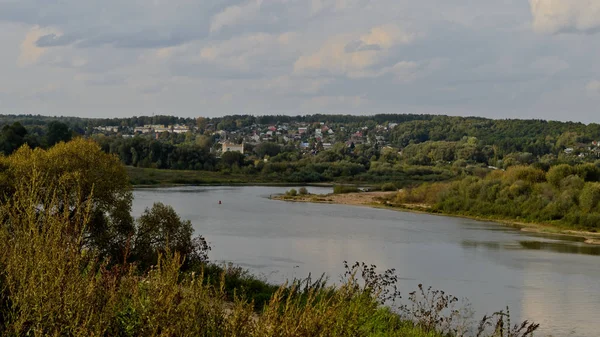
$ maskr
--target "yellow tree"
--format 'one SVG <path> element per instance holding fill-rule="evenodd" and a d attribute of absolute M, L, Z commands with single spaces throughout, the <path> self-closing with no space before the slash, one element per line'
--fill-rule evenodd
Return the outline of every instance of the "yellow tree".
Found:
<path fill-rule="evenodd" d="M 60 202 L 62 210 L 69 209 L 75 214 L 79 205 L 89 205 L 92 218 L 86 230 L 86 244 L 97 247 L 104 256 L 117 257 L 122 251 L 128 238 L 134 231 L 133 221 L 130 214 L 132 199 L 132 190 L 127 173 L 117 157 L 104 153 L 97 143 L 89 140 L 77 139 L 67 143 L 60 143 L 48 150 L 38 149 L 33 150 L 25 145 L 8 157 L 0 157 L 0 186 L 3 190 L 2 203 L 9 202 L 17 185 L 33 179 L 38 172 L 43 172 L 43 184 L 40 190 L 44 193 L 53 193 Z"/>

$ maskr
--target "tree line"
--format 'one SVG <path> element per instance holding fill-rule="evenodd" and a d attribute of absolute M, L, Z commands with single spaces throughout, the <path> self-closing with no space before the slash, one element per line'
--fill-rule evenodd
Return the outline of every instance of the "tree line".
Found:
<path fill-rule="evenodd" d="M 432 210 L 443 213 L 504 219 L 552 224 L 569 228 L 577 228 L 595 231 L 600 229 L 600 167 L 591 163 L 574 165 L 562 164 L 553 166 L 546 171 L 532 166 L 513 166 L 505 171 L 496 170 L 483 177 L 472 176 L 450 183 L 425 184 L 417 187 L 404 189 L 395 196 L 393 204 L 422 204 L 430 206 Z"/>

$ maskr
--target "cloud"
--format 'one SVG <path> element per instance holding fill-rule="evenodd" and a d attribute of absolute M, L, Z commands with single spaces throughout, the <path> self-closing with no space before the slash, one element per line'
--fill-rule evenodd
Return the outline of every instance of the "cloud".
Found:
<path fill-rule="evenodd" d="M 390 24 L 386 25 L 374 27 L 367 33 L 355 38 L 350 35 L 341 35 L 330 39 L 323 44 L 320 49 L 313 53 L 304 55 L 298 58 L 294 65 L 294 73 L 301 75 L 304 74 L 313 74 L 327 73 L 335 75 L 345 75 L 351 77 L 375 76 L 378 72 L 370 68 L 377 65 L 387 54 L 388 50 L 393 47 L 402 44 L 407 44 L 413 41 L 415 35 L 405 31 L 396 25 Z"/>
<path fill-rule="evenodd" d="M 554 34 L 561 33 L 596 33 L 600 31 L 600 1 L 594 0 L 529 0 L 531 10 L 533 17 L 533 28 L 535 32 L 542 33 Z"/>
<path fill-rule="evenodd" d="M 590 95 L 600 97 L 600 81 L 598 80 L 592 80 L 587 84 L 586 89 L 587 91 Z"/>
<path fill-rule="evenodd" d="M 569 63 L 558 57 L 554 56 L 544 56 L 534 61 L 531 65 L 533 69 L 541 71 L 543 73 L 551 75 L 569 69 L 570 67 Z"/>
<path fill-rule="evenodd" d="M 311 0 L 310 3 L 311 13 L 314 14 L 329 10 L 329 11 L 336 12 L 341 11 L 350 7 L 353 6 L 356 1 L 350 0 Z"/>
<path fill-rule="evenodd" d="M 58 36 L 49 32 L 38 37 L 37 45 L 41 47 L 54 47 L 74 44 L 78 47 L 87 48 L 103 45 L 112 45 L 118 48 L 152 48 L 173 46 L 200 39 L 208 35 L 209 17 L 220 8 L 219 1 L 213 0 L 200 1 L 178 0 L 165 1 L 161 0 L 150 1 L 128 0 L 92 0 L 83 2 L 78 0 L 51 1 L 39 0 L 20 0 L 18 1 L 0 1 L 0 20 L 45 28 L 53 27 L 65 34 Z"/>
<path fill-rule="evenodd" d="M 331 109 L 335 109 L 337 113 L 341 113 L 347 109 L 350 110 L 366 106 L 368 104 L 368 100 L 363 97 L 359 96 L 345 96 L 341 95 L 339 96 L 316 96 L 312 98 L 306 103 L 303 105 L 308 106 L 312 109 L 327 109 L 331 112 Z"/>
<path fill-rule="evenodd" d="M 47 50 L 43 47 L 41 47 L 36 43 L 41 37 L 48 36 L 48 34 L 56 35 L 56 33 L 51 33 L 51 29 L 40 28 L 39 26 L 35 26 L 29 30 L 20 46 L 20 54 L 18 58 L 17 64 L 22 67 L 29 66 L 37 63 L 41 56 L 45 54 Z"/>
<path fill-rule="evenodd" d="M 294 33 L 271 34 L 263 33 L 255 33 L 235 37 L 228 40 L 216 41 L 187 47 L 185 52 L 172 53 L 165 51 L 160 54 L 174 54 L 169 61 L 172 72 L 177 75 L 195 77 L 214 77 L 235 79 L 261 78 L 268 76 L 278 76 L 290 69 L 295 59 L 295 49 L 294 42 L 298 39 Z M 159 55 L 155 55 L 149 59 L 156 59 Z"/>
<path fill-rule="evenodd" d="M 0 88 L 5 88 L 1 109 L 5 111 L 95 116 L 143 114 L 162 110 L 181 115 L 239 113 L 287 113 L 342 112 L 346 113 L 397 112 L 475 114 L 495 117 L 516 116 L 544 117 L 560 115 L 569 106 L 574 106 L 566 118 L 590 121 L 597 108 L 600 41 L 593 33 L 598 30 L 598 1 L 566 0 L 561 1 L 385 0 L 89 0 L 0 0 Z M 61 90 L 42 90 L 45 101 L 26 100 L 33 83 L 56 83 Z M 198 111 L 199 104 L 207 110 Z"/>
<path fill-rule="evenodd" d="M 262 4 L 262 0 L 252 0 L 247 3 L 243 5 L 238 5 L 230 6 L 226 8 L 221 12 L 217 14 L 211 19 L 210 30 L 211 33 L 218 32 L 223 28 L 227 26 L 231 26 L 236 25 L 257 15 L 260 10 Z"/>

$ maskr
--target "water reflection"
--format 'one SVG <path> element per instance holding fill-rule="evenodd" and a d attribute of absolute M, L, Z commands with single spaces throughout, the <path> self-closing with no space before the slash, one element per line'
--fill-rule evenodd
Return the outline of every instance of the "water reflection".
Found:
<path fill-rule="evenodd" d="M 470 249 L 484 248 L 488 250 L 498 251 L 503 250 L 515 250 L 519 249 L 547 251 L 559 253 L 589 255 L 600 256 L 600 246 L 591 245 L 580 243 L 574 243 L 555 241 L 557 242 L 547 241 L 538 241 L 526 240 L 515 242 L 502 242 L 482 241 L 464 240 L 461 244 L 463 248 Z"/>
<path fill-rule="evenodd" d="M 596 246 L 583 244 L 579 245 L 574 244 L 570 244 L 559 242 L 528 241 L 520 241 L 519 243 L 523 248 L 531 250 L 542 250 L 555 252 L 560 253 L 576 254 L 589 255 L 595 255 L 600 256 L 600 246 Z"/>

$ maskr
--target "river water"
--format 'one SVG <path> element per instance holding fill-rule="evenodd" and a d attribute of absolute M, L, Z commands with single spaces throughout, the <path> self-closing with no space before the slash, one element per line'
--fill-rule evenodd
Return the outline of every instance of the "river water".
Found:
<path fill-rule="evenodd" d="M 525 319 L 541 323 L 543 329 L 536 336 L 572 336 L 593 337 L 600 336 L 600 246 L 590 246 L 575 240 L 521 232 L 498 224 L 465 219 L 341 205 L 297 203 L 269 200 L 270 195 L 284 192 L 288 188 L 276 187 L 183 187 L 179 188 L 142 189 L 135 191 L 133 211 L 136 216 L 155 202 L 170 204 L 185 219 L 191 220 L 197 233 L 206 237 L 213 247 L 210 256 L 213 261 L 234 262 L 271 281 L 279 283 L 291 278 L 326 273 L 332 281 L 338 281 L 343 271 L 343 261 L 363 261 L 382 269 L 395 268 L 400 279 L 400 288 L 405 296 L 421 283 L 469 300 L 477 318 L 509 307 L 514 321 Z M 329 193 L 331 188 L 309 188 L 310 193 Z"/>

